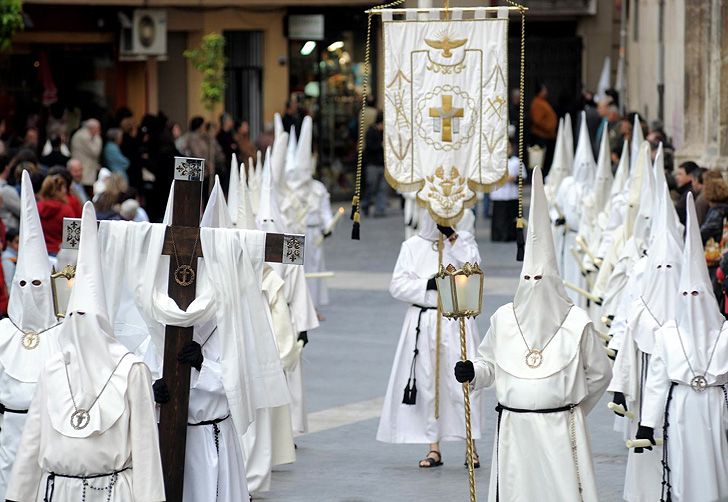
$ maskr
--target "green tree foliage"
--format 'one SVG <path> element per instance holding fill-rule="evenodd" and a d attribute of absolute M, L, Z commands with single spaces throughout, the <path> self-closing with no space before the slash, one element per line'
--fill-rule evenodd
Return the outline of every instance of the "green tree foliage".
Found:
<path fill-rule="evenodd" d="M 202 95 L 202 103 L 208 111 L 212 112 L 216 104 L 221 103 L 224 97 L 225 84 L 224 71 L 226 63 L 226 59 L 224 55 L 225 39 L 221 34 L 211 33 L 204 36 L 202 39 L 201 45 L 197 48 L 185 51 L 184 56 L 190 60 L 192 64 L 203 76 L 201 87 Z"/>
<path fill-rule="evenodd" d="M 22 14 L 22 0 L 0 0 L 0 52 L 10 48 L 13 34 L 24 27 L 24 22 Z"/>

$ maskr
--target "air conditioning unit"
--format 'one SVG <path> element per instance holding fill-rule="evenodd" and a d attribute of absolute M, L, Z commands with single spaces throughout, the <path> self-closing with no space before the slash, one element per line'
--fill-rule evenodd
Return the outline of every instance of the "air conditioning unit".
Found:
<path fill-rule="evenodd" d="M 118 13 L 121 26 L 120 43 L 120 59 L 128 61 L 144 61 L 149 56 L 156 56 L 161 59 L 165 59 L 167 48 L 167 26 L 165 10 L 135 9 L 131 21 L 124 13 Z"/>

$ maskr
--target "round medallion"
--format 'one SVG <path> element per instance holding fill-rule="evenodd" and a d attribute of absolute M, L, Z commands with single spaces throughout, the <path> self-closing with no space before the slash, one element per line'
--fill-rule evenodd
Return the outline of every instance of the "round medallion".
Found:
<path fill-rule="evenodd" d="M 526 355 L 525 360 L 526 358 L 526 364 L 531 368 L 535 368 L 539 367 L 542 363 L 543 357 L 541 351 L 536 349 L 530 349 Z"/>
<path fill-rule="evenodd" d="M 79 430 L 83 429 L 89 424 L 90 418 L 88 411 L 81 409 L 77 409 L 71 416 L 70 420 L 71 424 L 74 429 Z"/>
<path fill-rule="evenodd" d="M 23 335 L 22 339 L 22 343 L 23 347 L 27 350 L 31 350 L 36 348 L 39 343 L 39 338 L 40 338 L 38 334 L 34 332 L 28 332 Z"/>
<path fill-rule="evenodd" d="M 179 265 L 175 270 L 174 274 L 175 282 L 180 285 L 185 287 L 190 285 L 194 282 L 195 278 L 195 273 L 191 266 L 187 265 Z"/>
<path fill-rule="evenodd" d="M 706 378 L 702 375 L 697 375 L 691 380 L 690 385 L 693 390 L 697 392 L 703 392 L 707 387 L 707 382 Z"/>

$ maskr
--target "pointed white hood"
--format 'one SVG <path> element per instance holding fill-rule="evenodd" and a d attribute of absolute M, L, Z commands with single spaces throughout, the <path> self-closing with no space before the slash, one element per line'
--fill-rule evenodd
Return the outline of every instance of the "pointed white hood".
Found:
<path fill-rule="evenodd" d="M 669 194 L 669 189 L 666 178 L 664 164 L 664 154 L 662 142 L 660 143 L 654 161 L 654 168 L 655 184 L 658 196 L 664 197 L 667 193 L 667 198 L 664 210 L 667 211 L 672 219 L 672 223 L 666 226 L 667 230 L 671 233 L 674 240 L 682 243 L 684 239 L 684 227 L 680 221 Z M 659 206 L 663 207 L 662 200 Z M 658 215 L 662 215 L 661 209 Z"/>
<path fill-rule="evenodd" d="M 630 153 L 630 169 L 634 169 L 635 165 L 638 160 L 638 154 L 642 144 L 644 140 L 641 124 L 638 114 L 635 114 L 634 119 L 632 135 L 632 147 Z"/>
<path fill-rule="evenodd" d="M 680 277 L 676 310 L 676 321 L 691 364 L 696 373 L 701 374 L 707 365 L 711 350 L 725 320 L 718 307 L 708 272 L 694 203 L 692 194 L 688 194 L 687 205 L 687 230 Z"/>
<path fill-rule="evenodd" d="M 268 232 L 283 232 L 283 223 L 272 173 L 273 170 L 271 166 L 265 166 L 263 170 L 262 184 L 261 187 L 259 208 L 256 217 L 256 222 L 258 229 Z"/>
<path fill-rule="evenodd" d="M 554 198 L 561 183 L 566 177 L 570 176 L 572 167 L 567 154 L 567 149 L 565 137 L 565 132 L 564 119 L 560 119 L 557 133 L 556 144 L 552 164 L 545 182 L 548 197 Z"/>
<path fill-rule="evenodd" d="M 274 116 L 274 134 L 276 138 L 279 136 L 284 133 L 284 127 L 280 113 L 275 113 Z"/>
<path fill-rule="evenodd" d="M 436 223 L 426 208 L 418 206 L 416 209 L 418 212 L 418 228 L 417 235 L 422 238 L 429 241 L 434 242 L 438 240 L 441 234 Z"/>
<path fill-rule="evenodd" d="M 574 137 L 571 116 L 567 113 L 564 118 L 564 141 L 565 151 L 567 162 L 567 166 L 573 166 L 574 162 Z"/>
<path fill-rule="evenodd" d="M 588 130 L 586 120 L 586 115 L 583 111 L 581 114 L 579 138 L 577 145 L 577 149 L 574 157 L 573 172 L 573 176 L 576 183 L 581 184 L 589 190 L 592 190 L 596 172 L 596 163 L 594 159 Z"/>
<path fill-rule="evenodd" d="M 293 190 L 305 190 L 312 179 L 313 173 L 312 169 L 313 165 L 312 144 L 313 125 L 311 117 L 307 115 L 303 120 L 301 131 L 299 135 L 294 167 L 293 171 L 288 171 L 288 166 L 286 170 L 288 174 L 287 179 L 288 183 Z"/>
<path fill-rule="evenodd" d="M 594 189 L 594 202 L 597 213 L 602 211 L 609 200 L 611 189 L 614 179 L 612 172 L 611 157 L 611 150 L 609 145 L 608 132 L 608 128 L 604 126 L 602 134 L 599 152 L 596 177 Z"/>
<path fill-rule="evenodd" d="M 622 151 L 616 172 L 614 178 L 610 194 L 611 199 L 620 194 L 625 190 L 628 182 L 630 173 L 629 158 L 629 141 L 624 139 Z"/>
<path fill-rule="evenodd" d="M 19 234 L 19 249 L 16 267 L 8 302 L 8 315 L 15 325 L 25 331 L 42 331 L 58 323 L 55 317 L 51 284 L 51 268 L 30 177 L 27 171 L 23 171 L 21 183 L 21 214 Z"/>
<path fill-rule="evenodd" d="M 200 222 L 200 227 L 225 228 L 232 228 L 232 220 L 230 216 L 230 211 L 225 200 L 219 177 L 216 174 L 214 185 Z"/>
<path fill-rule="evenodd" d="M 165 207 L 165 211 L 162 222 L 163 224 L 168 226 L 172 224 L 173 207 L 175 183 L 173 179 L 170 189 L 167 202 Z"/>
<path fill-rule="evenodd" d="M 659 197 L 656 197 L 654 171 L 650 156 L 650 148 L 648 143 L 644 142 L 643 146 L 640 150 L 638 163 L 643 166 L 643 171 L 641 180 L 639 209 L 634 224 L 633 236 L 636 244 L 640 250 L 645 250 L 650 242 L 650 232 L 652 224 L 652 218 L 655 213 L 659 203 Z"/>
<path fill-rule="evenodd" d="M 255 215 L 252 209 L 251 202 L 252 197 L 249 188 L 243 179 L 241 181 L 239 187 L 239 194 L 236 220 L 238 229 L 255 230 L 257 229 L 255 218 Z"/>
<path fill-rule="evenodd" d="M 240 179 L 241 179 L 237 156 L 233 153 L 231 163 L 228 190 L 228 196 L 227 201 L 230 212 L 230 217 L 234 225 L 236 222 L 237 213 Z"/>
<path fill-rule="evenodd" d="M 573 304 L 566 292 L 559 273 L 548 212 L 548 208 L 543 186 L 541 170 L 537 167 L 533 172 L 529 220 L 523 266 L 513 304 L 519 324 L 531 347 L 541 349 L 562 323 Z"/>
<path fill-rule="evenodd" d="M 72 437 L 86 437 L 94 432 L 106 430 L 114 424 L 126 407 L 125 397 L 129 364 L 137 361 L 114 336 L 107 309 L 97 232 L 97 222 L 93 204 L 88 201 L 83 208 L 78 259 L 74 284 L 67 310 L 67 314 L 59 334 L 62 358 L 57 364 L 49 363 L 49 395 L 54 396 L 48 406 L 53 427 L 64 435 Z M 74 411 L 71 395 L 71 390 L 78 406 L 89 411 L 89 424 L 78 431 L 71 424 L 71 416 Z M 99 396 L 93 407 L 89 408 L 97 396 Z M 65 374 L 67 370 L 70 389 Z M 124 367 L 118 366 L 123 359 Z M 104 389 L 107 380 L 110 384 Z"/>

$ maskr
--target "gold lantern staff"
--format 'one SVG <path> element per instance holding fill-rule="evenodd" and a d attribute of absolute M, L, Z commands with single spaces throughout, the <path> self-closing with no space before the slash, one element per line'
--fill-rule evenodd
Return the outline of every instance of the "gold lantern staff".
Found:
<path fill-rule="evenodd" d="M 478 316 L 481 312 L 483 292 L 483 272 L 477 263 L 471 264 L 467 262 L 459 269 L 451 264 L 446 267 L 441 265 L 436 280 L 438 295 L 443 317 L 460 320 L 460 335 L 461 361 L 468 360 L 466 341 L 466 319 Z M 476 495 L 474 471 L 474 447 L 471 426 L 470 386 L 468 382 L 462 384 L 464 398 L 467 462 L 470 493 L 470 502 L 476 502 Z"/>

